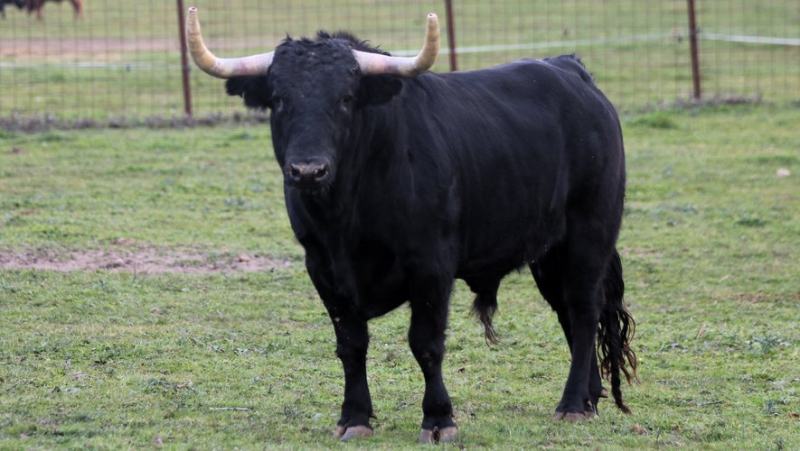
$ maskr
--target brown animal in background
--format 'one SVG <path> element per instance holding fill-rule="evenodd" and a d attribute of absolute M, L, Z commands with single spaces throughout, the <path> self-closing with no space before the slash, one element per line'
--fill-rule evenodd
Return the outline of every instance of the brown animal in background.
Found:
<path fill-rule="evenodd" d="M 0 17 L 2 17 L 2 19 L 6 19 L 6 15 L 4 9 L 4 7 L 8 4 L 17 6 L 17 8 L 22 9 L 25 5 L 25 0 L 0 0 Z"/>
<path fill-rule="evenodd" d="M 26 0 L 26 6 L 29 14 L 31 14 L 35 11 L 38 20 L 42 20 L 42 10 L 46 1 L 51 1 L 60 3 L 64 0 Z M 68 0 L 72 3 L 74 10 L 76 19 L 82 17 L 83 7 L 83 0 Z"/>

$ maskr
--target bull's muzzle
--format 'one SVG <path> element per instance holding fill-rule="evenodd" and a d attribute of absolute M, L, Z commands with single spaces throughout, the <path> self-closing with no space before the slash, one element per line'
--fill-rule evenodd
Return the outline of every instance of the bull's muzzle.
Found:
<path fill-rule="evenodd" d="M 308 161 L 302 162 L 290 163 L 286 172 L 286 179 L 288 183 L 297 188 L 305 190 L 317 190 L 325 186 L 330 181 L 330 167 L 325 161 Z"/>

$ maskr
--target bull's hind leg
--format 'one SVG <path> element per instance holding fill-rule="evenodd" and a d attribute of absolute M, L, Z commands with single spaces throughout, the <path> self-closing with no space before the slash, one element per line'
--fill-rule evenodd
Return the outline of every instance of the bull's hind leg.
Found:
<path fill-rule="evenodd" d="M 568 306 L 565 300 L 565 281 L 564 276 L 569 273 L 569 268 L 562 268 L 562 248 L 555 248 L 542 258 L 531 264 L 530 268 L 533 276 L 541 293 L 556 313 L 574 360 L 575 352 L 575 341 L 573 337 L 573 323 Z M 607 396 L 607 392 L 602 385 L 595 348 L 592 344 L 589 360 L 589 370 L 578 384 L 584 385 L 584 381 L 588 375 L 588 402 L 582 411 L 574 411 L 567 418 L 575 420 L 596 414 L 599 398 Z M 555 418 L 565 418 L 564 411 L 557 411 Z"/>
<path fill-rule="evenodd" d="M 590 390 L 591 372 L 597 372 L 596 339 L 600 317 L 604 305 L 603 280 L 609 260 L 614 251 L 614 241 L 617 235 L 590 218 L 574 218 L 570 224 L 560 253 L 560 265 L 562 269 L 563 299 L 570 325 L 572 340 L 572 356 L 569 374 L 561 401 L 556 409 L 556 418 L 578 419 L 593 413 L 595 406 Z"/>
<path fill-rule="evenodd" d="M 444 281 L 431 278 L 417 284 L 412 294 L 411 305 L 411 323 L 408 336 L 411 350 L 423 373 L 425 384 L 425 390 L 422 403 L 423 413 L 422 428 L 419 439 L 420 443 L 449 442 L 455 440 L 458 430 L 453 418 L 452 404 L 442 378 L 442 365 L 445 349 L 445 331 L 447 324 L 449 296 L 451 291 L 452 281 Z"/>

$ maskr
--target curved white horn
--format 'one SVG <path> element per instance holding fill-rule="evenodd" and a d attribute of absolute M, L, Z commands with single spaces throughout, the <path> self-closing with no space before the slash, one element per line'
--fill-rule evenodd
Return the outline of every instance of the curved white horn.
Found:
<path fill-rule="evenodd" d="M 273 60 L 274 52 L 270 52 L 241 58 L 218 58 L 209 51 L 203 42 L 196 7 L 189 7 L 186 22 L 186 35 L 188 47 L 193 60 L 200 69 L 213 76 L 225 79 L 236 76 L 257 75 L 266 74 Z"/>
<path fill-rule="evenodd" d="M 432 67 L 436 60 L 439 50 L 439 38 L 440 34 L 438 18 L 436 14 L 432 13 L 427 15 L 427 24 L 426 39 L 422 49 L 416 57 L 396 57 L 358 51 L 352 51 L 361 69 L 363 74 L 394 74 L 406 77 L 416 76 Z"/>

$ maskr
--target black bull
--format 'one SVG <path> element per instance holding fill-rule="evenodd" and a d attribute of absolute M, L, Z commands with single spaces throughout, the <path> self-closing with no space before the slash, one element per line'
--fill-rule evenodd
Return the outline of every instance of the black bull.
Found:
<path fill-rule="evenodd" d="M 527 264 L 541 293 L 556 312 L 572 352 L 569 374 L 555 417 L 576 420 L 594 415 L 599 398 L 608 396 L 601 383 L 601 371 L 610 381 L 616 406 L 629 413 L 622 399 L 620 371 L 630 380 L 635 374 L 635 357 L 629 347 L 634 322 L 622 303 L 624 287 L 621 262 L 615 248 L 622 217 L 625 177 L 623 142 L 617 114 L 581 63 L 573 55 L 541 60 L 528 59 L 480 71 L 440 74 L 425 72 L 415 77 L 362 74 L 350 50 L 376 52 L 348 34 L 320 34 L 315 40 L 287 38 L 277 49 L 267 75 L 230 78 L 227 93 L 242 96 L 249 107 L 270 109 L 273 147 L 285 177 L 285 198 L 293 231 L 304 248 L 308 273 L 332 320 L 345 377 L 344 400 L 335 435 L 345 439 L 371 434 L 372 403 L 367 383 L 368 321 L 409 302 L 411 310 L 409 345 L 425 376 L 421 441 L 451 440 L 456 434 L 452 405 L 441 375 L 449 299 L 455 278 L 464 279 L 476 296 L 473 309 L 485 326 L 487 340 L 495 340 L 491 319 L 497 307 L 496 294 L 503 276 Z"/>

